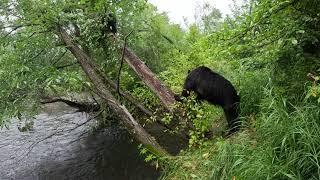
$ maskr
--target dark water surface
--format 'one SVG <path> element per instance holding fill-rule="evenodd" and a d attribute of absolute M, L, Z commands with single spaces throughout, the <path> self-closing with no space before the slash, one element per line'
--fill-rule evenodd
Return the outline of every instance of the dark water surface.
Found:
<path fill-rule="evenodd" d="M 14 120 L 9 130 L 5 129 L 0 130 L 0 180 L 48 180 L 81 179 L 103 180 L 132 179 L 142 180 L 147 179 L 158 179 L 159 173 L 153 167 L 145 163 L 139 153 L 136 145 L 125 130 L 117 128 L 110 128 L 94 131 L 92 127 L 96 124 L 95 120 L 90 121 L 84 125 L 81 125 L 90 118 L 88 114 L 78 112 L 74 114 L 74 109 L 71 109 L 62 104 L 58 103 L 46 108 L 43 113 L 36 116 L 32 130 L 27 132 L 21 132 L 17 129 L 22 123 Z"/>

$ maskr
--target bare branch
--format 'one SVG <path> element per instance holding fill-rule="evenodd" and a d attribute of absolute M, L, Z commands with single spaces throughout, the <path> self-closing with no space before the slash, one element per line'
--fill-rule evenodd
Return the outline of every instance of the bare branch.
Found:
<path fill-rule="evenodd" d="M 52 64 L 53 66 L 61 60 L 64 56 L 66 54 L 67 50 L 66 49 L 58 59 L 57 57 L 57 61 L 56 59 Z"/>
<path fill-rule="evenodd" d="M 61 69 L 72 66 L 76 65 L 80 65 L 79 64 L 78 62 L 74 62 L 74 63 L 67 64 L 65 65 L 57 66 L 56 69 L 60 70 Z"/>
<path fill-rule="evenodd" d="M 42 49 L 41 51 L 31 58 L 32 59 L 34 59 L 41 55 L 45 50 L 46 49 Z"/>
<path fill-rule="evenodd" d="M 116 89 L 119 96 L 119 98 L 121 98 L 120 87 L 120 78 L 121 72 L 123 65 L 124 59 L 125 49 L 127 44 L 127 40 L 129 36 L 133 33 L 133 29 L 125 38 L 124 40 L 124 44 L 122 52 L 122 56 L 121 58 L 120 65 L 118 73 L 117 81 L 117 85 Z"/>
<path fill-rule="evenodd" d="M 101 115 L 102 111 L 100 112 L 96 115 L 95 116 L 90 118 L 86 121 L 80 124 L 78 124 L 74 127 L 66 130 L 64 129 L 56 131 L 53 133 L 37 141 L 32 143 L 27 149 L 28 149 L 28 151 L 22 155 L 22 157 L 16 162 L 18 163 L 22 160 L 32 151 L 35 146 L 42 142 L 51 138 L 60 133 L 68 132 L 69 133 L 74 130 L 86 124 L 92 120 L 96 118 L 100 115 Z"/>
<path fill-rule="evenodd" d="M 47 30 L 43 31 L 34 32 L 29 36 L 27 37 L 30 38 L 32 37 L 36 34 L 40 34 L 50 32 L 49 30 Z"/>
<path fill-rule="evenodd" d="M 15 31 L 18 30 L 18 29 L 24 27 L 22 25 L 18 25 L 20 26 L 13 27 L 13 29 L 6 34 L 5 34 L 3 38 L 5 38 L 11 34 Z"/>
<path fill-rule="evenodd" d="M 91 112 L 98 111 L 100 110 L 100 106 L 99 104 L 95 104 L 88 102 L 81 102 L 73 101 L 66 99 L 58 97 L 43 97 L 43 100 L 40 102 L 43 104 L 53 103 L 57 102 L 61 102 L 65 103 L 70 106 L 78 109 L 78 112 Z"/>

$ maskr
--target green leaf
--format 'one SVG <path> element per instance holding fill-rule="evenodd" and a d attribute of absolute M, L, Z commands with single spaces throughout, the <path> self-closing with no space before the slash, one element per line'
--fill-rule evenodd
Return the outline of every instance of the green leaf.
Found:
<path fill-rule="evenodd" d="M 297 45 L 298 43 L 299 42 L 295 39 L 291 39 L 293 40 L 291 41 L 293 45 Z"/>
<path fill-rule="evenodd" d="M 194 178 L 198 178 L 198 176 L 194 174 L 190 174 L 191 177 Z"/>
<path fill-rule="evenodd" d="M 298 30 L 297 33 L 304 34 L 306 32 L 303 30 Z"/>

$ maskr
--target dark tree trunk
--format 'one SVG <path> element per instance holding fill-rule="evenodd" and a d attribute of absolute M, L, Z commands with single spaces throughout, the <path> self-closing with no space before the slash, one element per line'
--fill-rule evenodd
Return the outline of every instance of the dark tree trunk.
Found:
<path fill-rule="evenodd" d="M 166 108 L 167 110 L 172 111 L 172 105 L 176 102 L 174 98 L 174 93 L 161 82 L 157 77 L 144 63 L 140 58 L 136 56 L 130 48 L 126 47 L 124 47 L 124 57 L 126 61 L 129 65 L 136 73 L 147 86 L 158 96 L 163 104 Z M 115 40 L 116 38 L 117 37 L 113 36 Z"/>
<path fill-rule="evenodd" d="M 147 115 L 151 116 L 154 114 L 142 104 L 129 93 L 121 90 L 122 89 L 119 89 L 120 93 L 124 98 L 137 107 L 144 113 Z M 108 84 L 113 92 L 117 92 L 117 87 L 116 83 L 115 83 L 111 80 L 106 77 L 105 76 L 105 75 L 99 71 L 97 67 L 93 64 L 92 64 L 102 79 L 105 84 Z"/>
<path fill-rule="evenodd" d="M 59 97 L 42 97 L 42 101 L 41 102 L 42 104 L 46 104 L 58 102 L 62 102 L 70 106 L 70 107 L 77 108 L 79 112 L 90 112 L 99 111 L 100 109 L 100 105 L 92 102 L 84 102 L 74 101 Z"/>

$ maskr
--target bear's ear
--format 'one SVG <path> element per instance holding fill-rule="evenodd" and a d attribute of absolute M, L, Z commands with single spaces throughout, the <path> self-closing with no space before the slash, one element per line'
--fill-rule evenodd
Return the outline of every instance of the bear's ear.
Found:
<path fill-rule="evenodd" d="M 188 72 L 188 74 L 192 71 L 189 69 Z"/>

